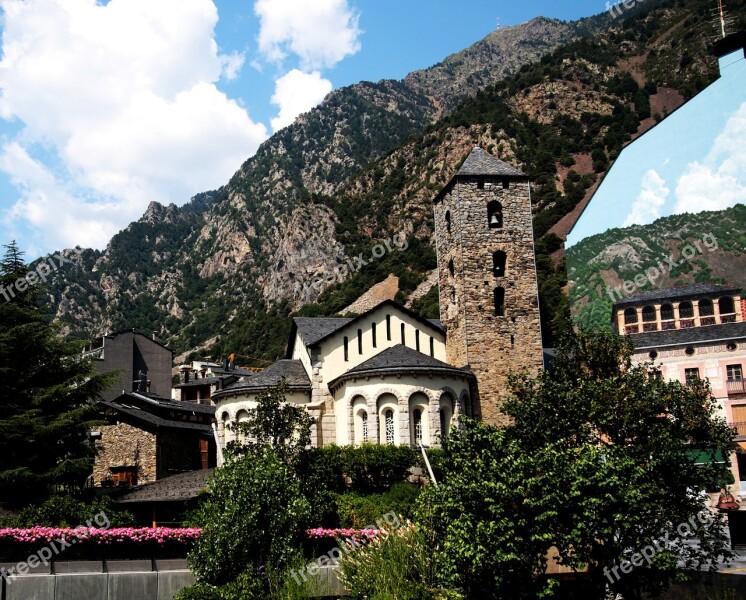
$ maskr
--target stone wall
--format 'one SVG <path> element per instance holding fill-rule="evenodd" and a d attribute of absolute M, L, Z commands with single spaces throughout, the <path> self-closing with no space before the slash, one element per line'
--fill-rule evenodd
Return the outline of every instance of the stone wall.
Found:
<path fill-rule="evenodd" d="M 508 376 L 511 371 L 538 372 L 543 363 L 538 296 L 533 239 L 530 189 L 528 178 L 474 177 L 458 177 L 435 203 L 435 219 L 440 289 L 441 318 L 447 329 L 447 360 L 456 367 L 470 366 L 478 380 L 479 410 L 483 421 L 500 425 L 506 421 L 498 405 L 509 395 Z M 490 229 L 488 221 L 488 203 L 496 199 L 502 205 L 502 227 Z M 505 272 L 498 274 L 493 272 L 493 254 L 499 250 L 507 254 Z M 495 316 L 494 290 L 499 287 L 504 288 L 504 316 Z"/>
<path fill-rule="evenodd" d="M 138 484 L 155 481 L 157 472 L 156 435 L 126 423 L 120 423 L 112 425 L 105 425 L 98 428 L 102 435 L 101 439 L 96 442 L 98 453 L 94 464 L 93 475 L 95 485 L 100 485 L 102 481 L 111 475 L 110 467 L 137 466 Z"/>

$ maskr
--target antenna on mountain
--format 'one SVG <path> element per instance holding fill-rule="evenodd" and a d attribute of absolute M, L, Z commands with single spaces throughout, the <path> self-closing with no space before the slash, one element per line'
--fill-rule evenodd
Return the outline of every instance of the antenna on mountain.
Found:
<path fill-rule="evenodd" d="M 500 30 L 501 29 L 501 25 L 500 18 L 498 15 L 497 19 L 496 30 Z"/>

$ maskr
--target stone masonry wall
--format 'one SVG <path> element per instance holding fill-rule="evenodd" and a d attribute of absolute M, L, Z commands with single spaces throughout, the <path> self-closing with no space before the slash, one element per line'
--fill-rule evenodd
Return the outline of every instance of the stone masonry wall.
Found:
<path fill-rule="evenodd" d="M 508 373 L 527 370 L 534 375 L 541 367 L 543 362 L 529 182 L 523 178 L 483 178 L 483 189 L 479 189 L 478 177 L 459 178 L 435 205 L 435 219 L 439 269 L 441 318 L 447 328 L 447 361 L 457 367 L 469 365 L 477 377 L 480 413 L 485 423 L 502 424 L 506 421 L 498 406 L 509 394 Z M 488 203 L 493 200 L 501 202 L 503 225 L 499 228 L 490 228 L 488 222 Z M 500 250 L 508 255 L 503 276 L 496 276 L 493 271 L 493 253 Z M 494 291 L 498 286 L 505 289 L 505 316 L 495 316 Z M 450 234 L 446 220 L 446 211 L 450 212 Z M 453 276 L 449 264 L 453 261 Z"/>
<path fill-rule="evenodd" d="M 113 425 L 106 425 L 99 427 L 102 434 L 101 440 L 96 442 L 98 453 L 94 464 L 93 475 L 95 485 L 99 486 L 103 480 L 111 475 L 110 467 L 138 466 L 138 484 L 155 481 L 157 469 L 156 435 L 125 423 L 120 423 Z"/>

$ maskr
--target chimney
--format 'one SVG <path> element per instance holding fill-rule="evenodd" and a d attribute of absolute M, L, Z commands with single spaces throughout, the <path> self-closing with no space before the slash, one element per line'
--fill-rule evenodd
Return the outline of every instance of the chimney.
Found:
<path fill-rule="evenodd" d="M 180 383 L 189 383 L 190 380 L 191 368 L 189 365 L 182 365 L 179 369 L 179 379 Z"/>
<path fill-rule="evenodd" d="M 152 340 L 155 342 L 157 342 L 157 333 L 158 332 L 154 331 L 152 333 Z"/>
<path fill-rule="evenodd" d="M 138 389 L 137 391 L 141 393 L 148 393 L 148 384 L 147 373 L 142 370 L 140 370 L 138 374 L 139 382 Z"/>

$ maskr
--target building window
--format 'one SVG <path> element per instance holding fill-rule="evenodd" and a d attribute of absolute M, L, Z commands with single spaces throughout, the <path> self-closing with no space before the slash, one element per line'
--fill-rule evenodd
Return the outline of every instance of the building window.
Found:
<path fill-rule="evenodd" d="M 451 233 L 451 215 L 450 211 L 446 211 L 445 216 L 446 226 L 448 234 L 449 233 Z"/>
<path fill-rule="evenodd" d="M 395 441 L 394 414 L 391 409 L 387 409 L 384 413 L 385 430 L 385 434 L 386 444 L 390 445 L 394 445 Z"/>
<path fill-rule="evenodd" d="M 727 381 L 743 381 L 743 372 L 742 367 L 739 363 L 734 365 L 727 365 L 726 369 L 727 373 Z"/>
<path fill-rule="evenodd" d="M 674 320 L 674 312 L 673 305 L 669 303 L 666 303 L 660 306 L 661 318 L 663 320 Z"/>
<path fill-rule="evenodd" d="M 648 379 L 649 381 L 653 381 L 662 379 L 662 373 L 660 369 L 650 369 L 648 372 Z"/>
<path fill-rule="evenodd" d="M 363 443 L 368 442 L 369 438 L 368 429 L 368 416 L 367 412 L 362 412 L 361 416 L 362 432 L 362 439 Z"/>
<path fill-rule="evenodd" d="M 478 177 L 477 182 L 477 187 L 479 190 L 483 190 L 484 188 L 485 182 L 484 177 Z"/>
<path fill-rule="evenodd" d="M 349 341 L 347 336 L 345 336 L 343 341 L 344 349 L 344 359 L 345 361 L 349 361 Z"/>
<path fill-rule="evenodd" d="M 420 334 L 419 330 L 415 330 L 415 347 L 417 351 L 420 351 Z"/>
<path fill-rule="evenodd" d="M 679 317 L 683 319 L 686 318 L 692 318 L 694 315 L 693 307 L 691 302 L 686 301 L 679 304 Z"/>
<path fill-rule="evenodd" d="M 503 179 L 502 181 L 502 185 L 503 189 L 509 189 L 510 185 L 510 183 L 508 179 Z"/>
<path fill-rule="evenodd" d="M 448 426 L 449 424 L 446 418 L 446 414 L 445 409 L 441 408 L 439 412 L 440 423 L 441 441 L 447 437 L 448 433 Z"/>
<path fill-rule="evenodd" d="M 450 259 L 448 263 L 448 269 L 451 277 L 454 277 L 455 273 L 455 269 L 454 264 L 452 259 Z"/>
<path fill-rule="evenodd" d="M 625 324 L 632 324 L 638 322 L 638 314 L 636 308 L 627 308 L 624 313 L 624 320 Z"/>
<path fill-rule="evenodd" d="M 358 351 L 361 356 L 363 353 L 363 334 L 362 329 L 358 329 L 357 335 L 358 339 Z"/>
<path fill-rule="evenodd" d="M 685 354 L 688 356 L 692 356 L 694 355 L 696 351 L 694 347 L 690 346 L 685 348 Z"/>
<path fill-rule="evenodd" d="M 700 375 L 699 368 L 686 368 L 685 371 L 685 379 L 686 385 L 691 385 L 695 384 L 700 381 Z"/>
<path fill-rule="evenodd" d="M 652 360 L 654 360 L 658 358 L 658 352 L 654 350 L 649 352 L 649 358 Z"/>
<path fill-rule="evenodd" d="M 494 290 L 494 315 L 501 317 L 505 316 L 505 310 L 504 301 L 505 291 L 503 287 L 499 287 Z"/>
<path fill-rule="evenodd" d="M 387 314 L 386 319 L 386 330 L 387 340 L 391 342 L 391 316 Z"/>
<path fill-rule="evenodd" d="M 727 297 L 720 298 L 718 302 L 719 306 L 719 311 L 721 315 L 731 314 L 735 313 L 735 307 L 734 302 L 732 297 L 725 296 Z"/>
<path fill-rule="evenodd" d="M 506 264 L 507 256 L 504 251 L 496 251 L 493 255 L 493 272 L 496 277 L 501 277 L 505 276 L 506 270 Z"/>
<path fill-rule="evenodd" d="M 642 311 L 642 316 L 643 322 L 650 322 L 656 320 L 656 312 L 654 306 L 645 306 Z"/>
<path fill-rule="evenodd" d="M 703 299 L 698 302 L 699 316 L 710 316 L 714 315 L 714 309 L 712 301 L 709 299 Z"/>
<path fill-rule="evenodd" d="M 378 347 L 377 346 L 376 323 L 372 323 L 372 347 L 374 348 Z"/>
<path fill-rule="evenodd" d="M 422 414 L 419 408 L 413 411 L 413 424 L 414 438 L 413 443 L 418 444 L 422 443 Z"/>
<path fill-rule="evenodd" d="M 120 487 L 130 487 L 137 485 L 138 479 L 137 466 L 123 466 L 119 467 L 110 467 L 111 474 L 110 478 L 112 485 Z"/>
<path fill-rule="evenodd" d="M 405 333 L 405 325 L 403 322 L 400 327 L 401 340 L 401 344 L 404 345 L 406 345 Z"/>
<path fill-rule="evenodd" d="M 431 335 L 429 343 L 430 356 L 433 357 L 434 357 L 434 339 Z"/>
<path fill-rule="evenodd" d="M 503 224 L 503 213 L 501 204 L 497 201 L 491 201 L 488 205 L 488 224 L 490 228 L 502 228 Z"/>

